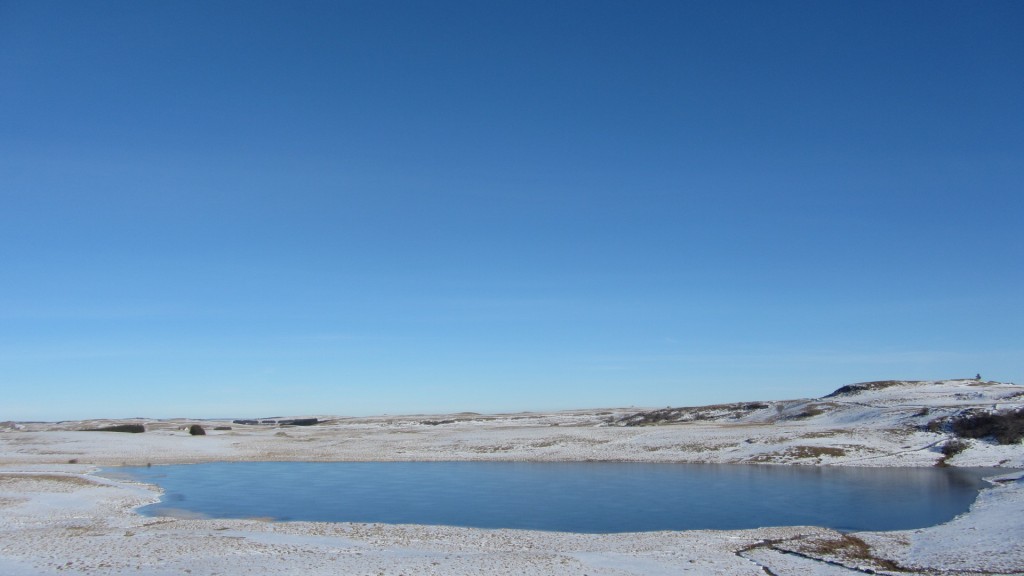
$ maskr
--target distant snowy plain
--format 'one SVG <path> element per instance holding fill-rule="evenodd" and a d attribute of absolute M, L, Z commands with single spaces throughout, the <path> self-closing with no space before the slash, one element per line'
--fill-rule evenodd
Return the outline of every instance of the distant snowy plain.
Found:
<path fill-rule="evenodd" d="M 45 574 L 358 574 L 841 574 L 1024 574 L 1024 487 L 1019 469 L 1024 468 L 1024 446 L 981 439 L 954 439 L 947 422 L 958 415 L 1024 408 L 1024 386 L 967 380 L 933 382 L 893 382 L 857 387 L 821 398 L 653 410 L 617 409 L 494 415 L 466 414 L 361 418 L 316 415 L 316 426 L 266 426 L 192 420 L 130 421 L 147 427 L 141 435 L 80 430 L 130 422 L 0 423 L 0 575 Z M 380 524 L 289 523 L 140 516 L 132 510 L 159 497 L 155 487 L 93 474 L 101 466 L 233 461 L 387 461 L 391 460 L 605 461 L 700 462 L 818 466 L 993 466 L 1008 472 L 980 495 L 970 512 L 944 525 L 912 531 L 846 534 L 815 527 L 597 535 Z M 202 424 L 207 435 L 190 436 L 188 425 Z M 956 454 L 943 454 L 944 445 L 961 442 Z"/>

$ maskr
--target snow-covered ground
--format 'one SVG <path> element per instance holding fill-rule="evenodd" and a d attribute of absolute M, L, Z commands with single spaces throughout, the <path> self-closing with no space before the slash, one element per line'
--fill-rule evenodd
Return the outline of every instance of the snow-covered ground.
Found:
<path fill-rule="evenodd" d="M 990 466 L 1024 469 L 1024 446 L 970 439 L 964 451 L 945 459 L 940 447 L 952 438 L 942 419 L 964 412 L 1015 409 L 1024 406 L 1024 386 L 961 380 L 937 382 L 902 382 L 856 387 L 819 399 L 753 402 L 718 406 L 640 411 L 633 409 L 585 410 L 543 414 L 480 415 L 474 414 L 356 418 L 320 417 L 317 426 L 260 426 L 196 420 L 144 421 L 146 433 L 85 432 L 81 429 L 129 422 L 0 423 L 0 574 L 383 574 L 849 574 L 865 570 L 897 574 L 1011 574 L 1024 572 L 1024 485 L 1017 472 L 982 493 L 970 512 L 944 525 L 915 531 L 846 535 L 820 528 L 771 528 L 732 532 L 705 531 L 594 535 L 440 527 L 149 518 L 133 514 L 132 509 L 159 497 L 154 487 L 93 476 L 97 466 L 244 460 L 341 461 L 368 460 L 592 460 L 878 466 Z M 186 427 L 202 423 L 208 435 L 190 436 Z"/>

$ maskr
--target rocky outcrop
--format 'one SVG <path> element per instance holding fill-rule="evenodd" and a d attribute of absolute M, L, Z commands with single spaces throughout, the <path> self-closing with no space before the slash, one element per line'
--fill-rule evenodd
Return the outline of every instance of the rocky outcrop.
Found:
<path fill-rule="evenodd" d="M 85 429 L 82 431 L 120 432 L 127 433 L 142 433 L 146 431 L 144 425 L 140 424 L 123 424 L 121 425 L 116 425 L 97 428 Z"/>
<path fill-rule="evenodd" d="M 233 420 L 233 424 L 248 425 L 284 426 L 311 426 L 319 423 L 318 418 L 301 418 L 299 419 L 241 419 Z"/>
<path fill-rule="evenodd" d="M 852 395 L 871 390 L 878 390 L 904 384 L 916 384 L 920 382 L 913 382 L 890 380 L 852 384 L 843 386 L 823 397 L 830 398 Z"/>

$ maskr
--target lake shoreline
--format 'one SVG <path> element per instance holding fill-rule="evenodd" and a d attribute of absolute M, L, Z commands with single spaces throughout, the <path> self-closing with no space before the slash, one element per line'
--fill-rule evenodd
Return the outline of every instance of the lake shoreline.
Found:
<path fill-rule="evenodd" d="M 99 468 L 64 464 L 0 467 L 0 503 L 15 493 L 24 500 L 17 505 L 28 515 L 11 514 L 5 505 L 0 524 L 5 543 L 0 556 L 0 570 L 10 576 L 48 574 L 205 573 L 231 575 L 301 571 L 308 574 L 362 573 L 407 574 L 474 574 L 486 570 L 499 574 L 666 574 L 689 568 L 701 573 L 762 574 L 761 565 L 778 574 L 818 573 L 831 563 L 882 572 L 897 558 L 903 574 L 976 574 L 980 565 L 993 574 L 1016 573 L 1024 563 L 1024 550 L 1007 537 L 1007 530 L 1020 532 L 1016 519 L 1024 508 L 1024 471 L 1013 471 L 1001 476 L 1009 482 L 996 482 L 981 491 L 970 511 L 945 524 L 920 530 L 846 533 L 818 527 L 800 527 L 595 534 L 435 526 L 148 517 L 136 513 L 138 507 L 158 500 L 161 491 L 153 485 L 98 476 Z M 978 541 L 1004 545 L 983 555 L 967 553 L 979 546 Z M 224 554 L 240 555 L 245 561 L 230 565 L 220 560 Z M 158 551 L 151 557 L 139 557 L 140 549 Z M 962 557 L 949 558 L 949 550 L 960 551 Z M 936 573 L 937 566 L 954 567 Z M 961 546 L 957 540 L 971 538 Z"/>
<path fill-rule="evenodd" d="M 1021 387 L 956 381 L 870 390 L 853 397 L 780 402 L 747 414 L 730 407 L 705 407 L 677 413 L 692 420 L 648 426 L 614 426 L 615 418 L 628 417 L 634 409 L 505 415 L 463 415 L 344 418 L 320 417 L 316 426 L 271 427 L 234 425 L 229 421 L 200 421 L 208 433 L 192 437 L 187 429 L 195 420 L 144 421 L 146 433 L 85 432 L 81 429 L 139 420 L 0 425 L 0 572 L 6 576 L 143 574 L 157 576 L 187 573 L 235 576 L 252 574 L 463 575 L 480 574 L 594 576 L 704 574 L 779 575 L 879 573 L 966 576 L 1024 573 L 1024 471 L 1024 447 L 969 439 L 960 453 L 943 454 L 949 434 L 929 430 L 928 422 L 967 409 L 1021 406 Z M 944 524 L 916 530 L 846 533 L 814 527 L 609 534 L 583 534 L 429 526 L 144 517 L 134 510 L 160 497 L 154 486 L 98 477 L 93 473 L 104 466 L 233 461 L 553 461 L 694 462 L 793 466 L 926 467 L 941 463 L 957 467 L 992 466 L 1006 469 L 1005 480 L 982 490 L 968 512 Z"/>
<path fill-rule="evenodd" d="M 176 516 L 182 512 L 208 518 L 266 517 L 281 521 L 370 522 L 593 533 L 627 533 L 673 530 L 731 530 L 814 525 L 843 532 L 908 530 L 938 525 L 966 511 L 987 483 L 982 478 L 1007 474 L 1005 468 L 886 468 L 774 466 L 739 464 L 605 462 L 432 462 L 235 462 L 102 468 L 100 476 L 156 484 L 165 492 L 160 502 L 139 510 L 146 517 Z"/>

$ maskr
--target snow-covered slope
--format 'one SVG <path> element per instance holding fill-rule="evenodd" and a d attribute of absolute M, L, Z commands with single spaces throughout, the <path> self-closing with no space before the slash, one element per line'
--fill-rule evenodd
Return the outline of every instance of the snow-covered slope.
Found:
<path fill-rule="evenodd" d="M 44 423 L 11 423 L 0 427 L 0 463 L 66 463 L 70 461 L 104 465 L 243 460 L 345 461 L 350 460 L 526 460 L 549 461 L 610 460 L 622 461 L 752 463 L 876 466 L 928 466 L 935 465 L 1024 467 L 1024 448 L 1020 443 L 1000 444 L 989 437 L 957 439 L 951 423 L 963 415 L 1024 410 L 1024 386 L 967 380 L 919 382 L 890 381 L 846 386 L 821 398 L 757 402 L 643 411 L 616 409 L 489 415 L 471 413 L 354 418 L 321 416 L 315 426 L 242 425 L 225 421 L 202 421 L 207 435 L 191 437 L 186 428 L 196 420 L 151 420 Z M 80 431 L 124 422 L 145 424 L 147 432 L 140 434 Z M 956 440 L 960 451 L 949 457 L 942 450 Z"/>
<path fill-rule="evenodd" d="M 699 407 L 669 408 L 630 414 L 615 421 L 615 425 L 631 427 L 689 427 L 695 429 L 700 426 L 741 427 L 752 434 L 731 452 L 731 462 L 769 462 L 877 465 L 924 465 L 929 463 L 965 466 L 1022 466 L 1020 436 L 1012 433 L 1016 441 L 1007 442 L 982 434 L 976 438 L 964 437 L 956 424 L 981 415 L 998 415 L 1009 420 L 1024 433 L 1024 387 L 1012 384 L 971 380 L 947 380 L 943 381 L 882 381 L 848 385 L 820 398 L 784 401 L 749 402 Z M 953 442 L 957 442 L 957 453 L 950 449 Z"/>
<path fill-rule="evenodd" d="M 315 426 L 250 425 L 203 420 L 207 435 L 191 437 L 187 428 L 197 420 L 148 420 L 47 423 L 0 423 L 0 573 L 14 576 L 48 574 L 283 574 L 526 574 L 563 575 L 734 574 L 794 576 L 816 574 L 880 574 L 964 576 L 1024 573 L 1024 479 L 1009 469 L 998 487 L 984 491 L 970 512 L 942 526 L 902 532 L 845 534 L 814 527 L 600 535 L 367 524 L 275 523 L 252 520 L 153 519 L 136 515 L 130 509 L 156 498 L 156 489 L 92 475 L 96 465 L 179 463 L 221 460 L 602 460 L 876 466 L 994 466 L 1024 468 L 1024 445 L 1019 441 L 1001 444 L 992 437 L 959 438 L 956 423 L 979 415 L 1024 413 L 1024 386 L 969 380 L 929 382 L 890 381 L 846 386 L 821 398 L 642 411 L 615 409 L 501 415 L 460 414 L 364 418 L 321 417 Z M 146 433 L 130 434 L 81 430 L 129 423 L 144 424 Z M 949 457 L 942 447 L 961 441 L 963 450 Z M 994 430 L 989 420 L 965 429 L 971 432 Z"/>

